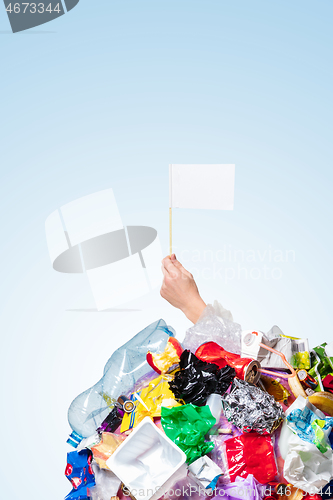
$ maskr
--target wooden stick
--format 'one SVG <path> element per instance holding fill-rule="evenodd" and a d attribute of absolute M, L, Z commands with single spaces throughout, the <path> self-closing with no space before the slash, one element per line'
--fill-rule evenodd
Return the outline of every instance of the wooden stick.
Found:
<path fill-rule="evenodd" d="M 170 258 L 172 254 L 172 209 L 173 208 L 169 207 L 169 236 L 170 254 Z"/>
<path fill-rule="evenodd" d="M 169 242 L 170 258 L 172 254 L 172 208 L 173 204 L 172 199 L 172 164 L 169 164 Z"/>
<path fill-rule="evenodd" d="M 218 431 L 219 434 L 232 434 L 232 429 L 229 429 L 219 428 Z"/>

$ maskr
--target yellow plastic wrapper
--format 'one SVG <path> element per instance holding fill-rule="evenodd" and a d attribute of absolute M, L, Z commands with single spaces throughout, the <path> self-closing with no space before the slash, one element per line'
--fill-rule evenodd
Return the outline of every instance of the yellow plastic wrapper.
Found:
<path fill-rule="evenodd" d="M 102 438 L 101 442 L 97 445 L 91 448 L 95 461 L 98 463 L 99 467 L 105 469 L 109 469 L 106 464 L 106 461 L 122 443 L 126 438 L 126 436 L 110 433 L 104 432 L 102 434 Z"/>
<path fill-rule="evenodd" d="M 279 379 L 274 379 L 262 375 L 260 379 L 260 381 L 264 387 L 267 392 L 274 397 L 275 401 L 280 402 L 284 402 L 282 403 L 287 404 L 290 394 L 286 388 L 277 380 Z"/>
<path fill-rule="evenodd" d="M 169 382 L 172 378 L 167 375 L 160 375 L 160 376 L 152 380 L 147 387 L 138 392 L 132 394 L 130 399 L 135 403 L 135 409 L 132 413 L 126 414 L 125 412 L 122 422 L 120 431 L 121 433 L 133 428 L 137 425 L 147 416 L 152 419 L 161 416 L 161 408 L 165 407 L 169 408 L 174 407 L 182 405 L 176 401 L 173 394 L 169 388 Z"/>
<path fill-rule="evenodd" d="M 180 356 L 183 350 L 178 340 L 173 337 L 170 337 L 162 353 L 152 353 L 148 350 L 147 357 L 147 361 L 149 364 L 157 373 L 162 374 L 172 371 L 172 367 L 178 365 L 180 360 Z"/>
<path fill-rule="evenodd" d="M 291 339 L 293 343 L 293 354 L 290 360 L 291 365 L 295 368 L 302 369 L 310 369 L 311 365 L 308 344 L 308 340 L 281 334 L 280 337 Z"/>

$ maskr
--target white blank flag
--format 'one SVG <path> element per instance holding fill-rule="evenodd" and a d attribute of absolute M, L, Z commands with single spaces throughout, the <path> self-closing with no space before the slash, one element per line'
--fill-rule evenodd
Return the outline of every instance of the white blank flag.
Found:
<path fill-rule="evenodd" d="M 235 165 L 231 164 L 173 164 L 169 166 L 170 198 L 170 208 L 177 208 L 233 210 L 234 204 L 234 189 Z"/>

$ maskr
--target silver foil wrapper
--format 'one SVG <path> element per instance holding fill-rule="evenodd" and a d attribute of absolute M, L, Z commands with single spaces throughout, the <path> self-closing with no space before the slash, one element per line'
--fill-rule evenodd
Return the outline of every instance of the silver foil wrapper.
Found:
<path fill-rule="evenodd" d="M 285 416 L 281 405 L 274 400 L 272 396 L 254 385 L 235 377 L 229 394 L 225 394 L 222 398 L 222 405 L 224 414 L 228 420 L 245 432 L 255 431 L 261 434 L 272 433 L 280 424 Z"/>

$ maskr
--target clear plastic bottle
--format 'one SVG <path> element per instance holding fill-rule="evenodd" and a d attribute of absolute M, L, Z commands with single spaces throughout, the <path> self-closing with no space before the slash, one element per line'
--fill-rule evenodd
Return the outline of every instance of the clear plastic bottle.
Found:
<path fill-rule="evenodd" d="M 147 327 L 114 352 L 105 365 L 103 377 L 92 387 L 75 398 L 68 409 L 68 420 L 73 432 L 68 441 L 72 446 L 76 447 L 82 438 L 92 436 L 109 413 L 118 397 L 122 394 L 126 394 L 140 378 L 152 370 L 146 360 L 148 350 L 152 352 L 163 352 L 169 337 L 174 335 L 174 331 L 161 319 Z"/>
<path fill-rule="evenodd" d="M 211 394 L 208 398 L 206 404 L 207 405 L 208 405 L 213 416 L 216 420 L 216 424 L 213 427 L 213 429 L 217 428 L 218 426 L 222 411 L 222 404 L 221 395 L 219 394 Z"/>

